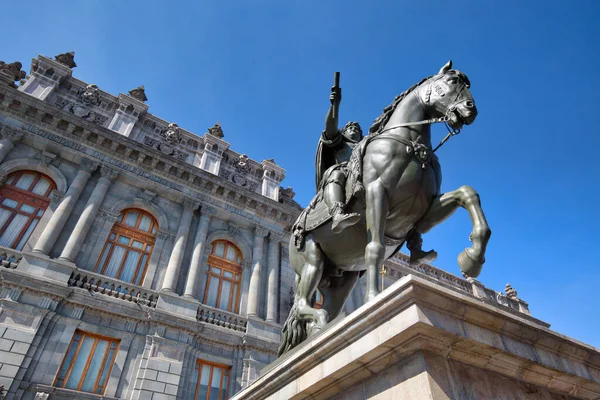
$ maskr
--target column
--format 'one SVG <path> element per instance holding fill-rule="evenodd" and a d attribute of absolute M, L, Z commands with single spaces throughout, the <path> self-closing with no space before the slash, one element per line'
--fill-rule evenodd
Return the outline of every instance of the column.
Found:
<path fill-rule="evenodd" d="M 260 227 L 256 227 L 255 230 L 253 252 L 252 270 L 249 287 L 248 300 L 248 309 L 247 316 L 257 316 L 259 311 L 260 294 L 261 284 L 261 275 L 264 238 L 269 232 L 265 229 Z"/>
<path fill-rule="evenodd" d="M 198 295 L 196 289 L 203 273 L 202 266 L 202 260 L 211 216 L 214 215 L 214 210 L 205 206 L 203 206 L 201 210 L 201 214 L 195 238 L 193 252 L 185 288 L 184 296 L 194 298 Z"/>
<path fill-rule="evenodd" d="M 116 177 L 118 172 L 106 166 L 101 166 L 101 176 L 88 201 L 61 254 L 59 259 L 74 262 L 77 255 L 97 215 L 100 206 L 112 182 Z"/>
<path fill-rule="evenodd" d="M 279 295 L 279 281 L 280 259 L 280 243 L 282 240 L 282 236 L 272 232 L 270 236 L 268 254 L 268 280 L 267 303 L 267 311 L 266 322 L 277 322 L 277 315 Z"/>
<path fill-rule="evenodd" d="M 81 163 L 80 168 L 76 176 L 59 205 L 57 207 L 32 251 L 48 255 L 51 250 L 71 213 L 73 208 L 80 196 L 93 171 L 97 168 L 98 164 L 84 158 Z"/>
<path fill-rule="evenodd" d="M 184 202 L 184 209 L 180 221 L 174 244 L 167 268 L 166 273 L 161 290 L 168 292 L 175 292 L 178 278 L 184 253 L 192 218 L 193 211 L 198 207 L 198 204 L 186 199 Z"/>
<path fill-rule="evenodd" d="M 8 153 L 14 148 L 14 144 L 21 140 L 24 134 L 18 133 L 9 128 L 5 127 L 2 130 L 2 138 L 0 141 L 0 164 L 4 160 Z"/>

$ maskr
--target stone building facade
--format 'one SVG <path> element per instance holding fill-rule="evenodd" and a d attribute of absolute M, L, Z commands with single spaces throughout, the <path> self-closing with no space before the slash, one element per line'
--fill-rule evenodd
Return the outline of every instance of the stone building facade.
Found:
<path fill-rule="evenodd" d="M 52 58 L 40 56 L 33 60 L 27 77 L 20 63 L 0 63 L 0 332 L 0 382 L 6 399 L 159 399 L 226 398 L 254 380 L 261 367 L 275 360 L 282 320 L 286 318 L 295 276 L 287 263 L 289 227 L 300 211 L 292 190 L 280 187 L 285 171 L 271 159 L 258 162 L 230 148 L 218 123 L 199 136 L 149 113 L 143 86 L 116 97 L 73 77 L 74 53 L 66 53 Z"/>
<path fill-rule="evenodd" d="M 64 53 L 52 59 L 40 55 L 32 61 L 30 75 L 23 73 L 21 63 L 0 63 L 0 399 L 227 399 L 254 381 L 262 369 L 276 359 L 281 329 L 293 301 L 295 275 L 288 262 L 289 228 L 301 210 L 291 188 L 280 187 L 285 171 L 271 159 L 258 162 L 230 148 L 219 123 L 200 136 L 149 113 L 144 86 L 116 96 L 73 77 L 74 53 Z M 510 287 L 505 294 L 493 291 L 474 280 L 465 280 L 428 265 L 413 267 L 401 253 L 386 262 L 384 287 L 411 273 L 514 313 L 529 315 L 527 306 Z M 362 280 L 345 304 L 347 314 L 361 306 L 365 289 Z"/>

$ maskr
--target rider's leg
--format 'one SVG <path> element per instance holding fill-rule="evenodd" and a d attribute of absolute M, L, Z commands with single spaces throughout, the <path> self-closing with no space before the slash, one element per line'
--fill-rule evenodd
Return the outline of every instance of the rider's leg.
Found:
<path fill-rule="evenodd" d="M 422 250 L 422 240 L 421 233 L 414 229 L 408 236 L 406 240 L 406 246 L 410 253 L 410 264 L 417 266 L 422 263 L 430 263 L 436 260 L 438 253 L 432 250 L 426 252 Z"/>
<path fill-rule="evenodd" d="M 342 170 L 333 170 L 330 174 L 323 188 L 323 197 L 333 218 L 332 228 L 333 232 L 337 233 L 349 226 L 356 224 L 360 219 L 360 215 L 355 213 L 344 214 L 345 202 L 345 189 L 346 177 Z"/>

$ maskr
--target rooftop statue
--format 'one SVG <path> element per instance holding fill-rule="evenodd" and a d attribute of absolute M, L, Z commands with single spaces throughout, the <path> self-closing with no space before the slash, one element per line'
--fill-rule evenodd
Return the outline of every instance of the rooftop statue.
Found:
<path fill-rule="evenodd" d="M 452 68 L 451 60 L 436 74 L 422 80 L 395 98 L 375 121 L 364 139 L 359 124 L 352 121 L 338 131 L 338 114 L 341 97 L 338 73 L 330 97 L 331 104 L 319 142 L 315 164 L 317 194 L 293 225 L 289 247 L 290 261 L 296 274 L 296 288 L 294 302 L 283 328 L 279 356 L 297 346 L 309 336 L 325 328 L 328 322 L 340 314 L 348 296 L 361 276 L 366 272 L 366 302 L 378 295 L 378 273 L 384 262 L 406 244 L 411 253 L 411 263 L 432 262 L 437 255 L 434 251 L 423 251 L 421 235 L 451 216 L 460 205 L 469 212 L 473 225 L 470 238 L 473 244 L 458 255 L 458 264 L 465 275 L 477 278 L 485 261 L 484 255 L 491 232 L 483 213 L 477 192 L 467 185 L 453 191 L 441 194 L 441 169 L 435 150 L 465 125 L 473 123 L 478 113 L 470 89 L 470 82 L 465 74 Z M 432 123 L 446 123 L 449 135 L 434 150 L 431 141 L 431 127 Z M 321 309 L 314 309 L 315 293 L 318 288 L 324 300 Z"/>

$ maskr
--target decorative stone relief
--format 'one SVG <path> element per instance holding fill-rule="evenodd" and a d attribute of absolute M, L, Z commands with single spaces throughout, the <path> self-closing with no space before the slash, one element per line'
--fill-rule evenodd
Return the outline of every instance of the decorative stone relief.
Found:
<path fill-rule="evenodd" d="M 55 103 L 56 106 L 61 109 L 88 121 L 102 126 L 108 118 L 92 110 L 91 107 L 99 104 L 100 100 L 96 85 L 89 85 L 78 94 L 78 98 L 82 101 L 83 104 L 74 103 L 62 98 L 58 98 Z M 95 87 L 96 92 L 92 87 Z"/>
<path fill-rule="evenodd" d="M 116 170 L 105 165 L 101 165 L 100 174 L 101 172 L 101 177 L 105 177 L 112 181 L 118 176 L 119 172 Z"/>
<path fill-rule="evenodd" d="M 51 165 L 56 166 L 60 165 L 60 159 L 56 156 L 58 155 L 48 152 L 45 151 L 41 153 L 40 158 L 40 163 L 45 166 Z"/>
<path fill-rule="evenodd" d="M 140 198 L 149 203 L 151 203 L 156 196 L 156 193 L 153 192 L 148 190 L 140 190 L 137 195 L 138 198 Z"/>
<path fill-rule="evenodd" d="M 58 190 L 53 190 L 50 196 L 52 205 L 53 204 L 57 204 L 64 198 L 65 194 L 65 192 Z"/>
<path fill-rule="evenodd" d="M 241 237 L 241 233 L 239 228 L 235 226 L 231 225 L 228 225 L 227 230 L 229 234 L 230 234 L 232 238 L 237 238 Z"/>
<path fill-rule="evenodd" d="M 93 84 L 89 84 L 84 88 L 80 89 L 77 93 L 77 97 L 83 101 L 86 106 L 98 106 L 100 103 L 100 93 L 97 85 Z"/>
<path fill-rule="evenodd" d="M 162 130 L 161 129 L 160 135 L 166 139 L 168 143 L 175 144 L 179 143 L 181 142 L 181 138 L 180 129 L 177 124 L 173 123 L 170 123 L 167 127 Z"/>
<path fill-rule="evenodd" d="M 188 158 L 188 154 L 175 148 L 172 144 L 167 143 L 163 143 L 148 136 L 144 136 L 143 143 L 148 146 L 160 151 L 166 155 L 172 156 L 180 160 L 184 161 Z"/>
<path fill-rule="evenodd" d="M 269 231 L 263 227 L 257 226 L 254 231 L 255 236 L 261 238 L 262 238 L 266 237 L 269 233 Z"/>
<path fill-rule="evenodd" d="M 235 160 L 234 165 L 237 172 L 241 174 L 246 174 L 250 172 L 250 165 L 248 156 L 246 154 L 242 154 Z"/>
<path fill-rule="evenodd" d="M 14 144 L 20 141 L 24 136 L 23 132 L 19 132 L 14 129 L 10 128 L 7 126 L 0 126 L 0 135 L 2 139 L 6 139 L 10 141 L 10 142 Z"/>
<path fill-rule="evenodd" d="M 34 400 L 47 400 L 49 397 L 49 393 L 39 392 L 37 392 L 35 396 Z"/>

